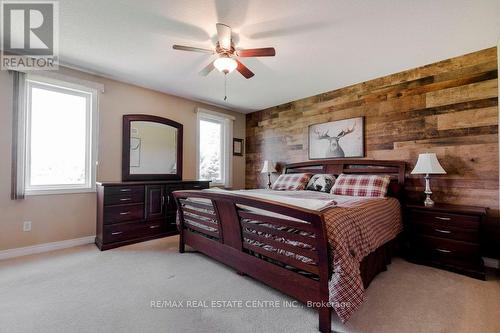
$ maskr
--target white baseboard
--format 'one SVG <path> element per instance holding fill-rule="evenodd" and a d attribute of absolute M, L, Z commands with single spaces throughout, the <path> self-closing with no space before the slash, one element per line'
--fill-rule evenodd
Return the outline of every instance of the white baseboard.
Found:
<path fill-rule="evenodd" d="M 46 252 L 56 250 L 69 248 L 82 245 L 94 243 L 95 236 L 81 237 L 83 238 L 72 239 L 55 242 L 41 244 L 25 247 L 11 249 L 0 251 L 0 260 L 12 258 L 34 254 Z"/>
<path fill-rule="evenodd" d="M 483 260 L 486 267 L 494 268 L 496 269 L 500 269 L 500 260 L 491 258 L 483 257 Z"/>

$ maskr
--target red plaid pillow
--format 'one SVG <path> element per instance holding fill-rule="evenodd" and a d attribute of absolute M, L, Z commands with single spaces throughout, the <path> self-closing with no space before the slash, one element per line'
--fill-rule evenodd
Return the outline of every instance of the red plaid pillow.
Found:
<path fill-rule="evenodd" d="M 312 174 L 308 173 L 298 173 L 296 174 L 281 174 L 272 186 L 272 190 L 304 190 Z"/>
<path fill-rule="evenodd" d="M 351 196 L 370 197 L 385 197 L 390 181 L 390 176 L 386 175 L 382 176 L 376 175 L 355 175 L 341 174 L 337 179 L 331 191 L 331 194 Z"/>

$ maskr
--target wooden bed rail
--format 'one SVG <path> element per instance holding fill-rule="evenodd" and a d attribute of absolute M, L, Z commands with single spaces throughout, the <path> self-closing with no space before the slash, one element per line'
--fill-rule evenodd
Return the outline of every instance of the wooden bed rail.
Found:
<path fill-rule="evenodd" d="M 238 273 L 248 275 L 305 303 L 328 304 L 329 296 L 328 288 L 329 272 L 328 245 L 323 214 L 314 211 L 267 200 L 241 196 L 236 194 L 205 191 L 177 191 L 173 193 L 178 206 L 180 239 L 179 250 L 183 254 L 187 245 L 235 269 Z M 332 307 L 324 306 L 319 308 L 319 328 L 322 333 L 330 332 Z"/>

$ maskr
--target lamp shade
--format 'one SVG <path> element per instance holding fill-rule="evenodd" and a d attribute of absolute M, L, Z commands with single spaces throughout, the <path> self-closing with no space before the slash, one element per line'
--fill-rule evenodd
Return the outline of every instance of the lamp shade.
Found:
<path fill-rule="evenodd" d="M 277 172 L 277 170 L 275 168 L 274 163 L 270 160 L 265 160 L 262 168 L 261 173 L 270 173 Z"/>
<path fill-rule="evenodd" d="M 414 168 L 410 174 L 446 174 L 446 171 L 442 167 L 439 162 L 435 153 L 424 153 L 419 155 L 417 162 Z"/>

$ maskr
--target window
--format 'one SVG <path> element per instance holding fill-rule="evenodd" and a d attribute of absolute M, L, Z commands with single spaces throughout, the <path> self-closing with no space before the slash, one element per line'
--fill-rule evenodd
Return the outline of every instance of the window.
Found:
<path fill-rule="evenodd" d="M 25 194 L 38 194 L 84 192 L 95 190 L 96 167 L 97 95 L 95 90 L 70 83 L 28 76 L 26 83 L 26 109 L 25 162 Z"/>
<path fill-rule="evenodd" d="M 211 186 L 231 186 L 231 170 L 230 145 L 232 134 L 232 117 L 226 115 L 208 111 L 198 110 L 197 123 L 198 132 L 197 153 L 197 171 L 198 179 L 211 181 Z"/>

